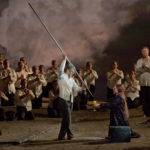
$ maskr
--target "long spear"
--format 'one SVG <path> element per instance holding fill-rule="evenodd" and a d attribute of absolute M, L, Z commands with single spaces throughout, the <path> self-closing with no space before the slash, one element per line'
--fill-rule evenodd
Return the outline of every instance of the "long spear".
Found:
<path fill-rule="evenodd" d="M 28 0 L 26 0 L 28 4 L 33 11 L 36 16 L 40 22 L 47 32 L 51 41 L 51 38 L 55 43 L 59 50 L 64 54 L 65 54 L 64 50 L 62 48 L 54 37 L 50 32 L 47 27 L 43 22 L 41 18 L 31 4 Z M 90 95 L 93 97 L 93 95 L 90 90 L 89 90 L 87 86 L 79 74 L 75 68 L 75 72 L 78 76 L 81 81 L 85 86 Z M 72 64 L 68 57 L 67 56 L 67 60 L 72 66 Z"/>

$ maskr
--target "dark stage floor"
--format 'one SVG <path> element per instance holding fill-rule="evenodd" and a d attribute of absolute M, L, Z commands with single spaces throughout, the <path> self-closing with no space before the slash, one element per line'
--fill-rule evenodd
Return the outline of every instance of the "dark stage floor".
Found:
<path fill-rule="evenodd" d="M 46 118 L 46 110 L 39 110 L 38 114 L 35 121 L 20 121 L 4 122 L 0 122 L 0 128 L 3 134 L 0 138 L 0 150 L 34 150 L 32 149 L 41 150 L 55 149 L 60 150 L 68 149 L 75 150 L 84 150 L 82 149 L 90 150 L 92 149 L 99 150 L 150 150 L 150 124 L 142 125 L 138 123 L 144 121 L 143 113 L 141 107 L 136 110 L 131 110 L 130 113 L 131 114 L 130 121 L 131 127 L 136 131 L 141 134 L 141 138 L 137 139 L 133 139 L 130 143 L 115 144 L 111 144 L 107 143 L 108 142 L 102 139 L 107 136 L 107 133 L 109 121 L 109 111 L 94 112 L 89 110 L 73 112 L 73 130 L 76 140 L 71 142 L 66 141 L 60 142 L 54 141 L 57 137 L 59 131 L 61 119 L 57 118 Z M 27 143 L 18 145 L 12 145 L 14 141 L 21 142 L 27 138 L 34 139 Z M 49 128 L 49 131 L 43 131 Z M 34 111 L 37 113 L 37 110 Z M 38 138 L 34 138 L 38 136 Z"/>

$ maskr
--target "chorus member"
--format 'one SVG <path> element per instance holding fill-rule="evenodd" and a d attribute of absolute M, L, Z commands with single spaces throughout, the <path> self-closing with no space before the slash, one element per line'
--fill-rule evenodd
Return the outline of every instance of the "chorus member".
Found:
<path fill-rule="evenodd" d="M 25 70 L 28 74 L 32 74 L 32 68 L 28 66 L 27 61 L 28 60 L 24 57 L 21 57 L 20 60 L 21 61 L 23 62 L 25 66 Z"/>
<path fill-rule="evenodd" d="M 4 67 L 1 72 L 0 74 L 0 78 L 1 78 L 3 84 L 2 85 L 2 90 L 6 95 L 9 99 L 9 100 L 7 103 L 4 99 L 4 102 L 2 98 L 2 105 L 14 105 L 14 95 L 16 91 L 15 84 L 17 80 L 17 76 L 15 70 L 10 67 L 10 63 L 9 60 L 5 59 L 7 60 L 4 60 Z"/>
<path fill-rule="evenodd" d="M 59 70 L 58 65 L 56 60 L 52 60 L 51 65 L 51 67 L 47 69 L 46 76 L 46 78 L 48 83 L 46 88 L 46 92 L 49 93 L 49 92 L 52 87 L 52 82 L 56 80 L 58 80 L 59 74 Z"/>
<path fill-rule="evenodd" d="M 45 79 L 46 83 L 42 86 L 42 95 L 40 96 L 42 101 L 43 96 L 44 97 L 48 97 L 46 96 L 47 90 L 47 81 L 45 69 L 44 65 L 40 65 L 39 68 L 39 74 L 41 78 Z"/>
<path fill-rule="evenodd" d="M 46 80 L 46 74 L 45 70 L 44 65 L 40 65 L 39 68 L 39 74 L 45 78 Z"/>
<path fill-rule="evenodd" d="M 140 104 L 140 100 L 139 95 L 140 87 L 139 82 L 140 81 L 136 80 L 136 76 L 134 71 L 133 71 L 129 74 L 129 78 L 126 82 L 125 80 L 125 85 L 126 91 L 125 89 L 125 94 L 127 98 L 128 109 L 129 108 L 137 108 Z"/>
<path fill-rule="evenodd" d="M 124 74 L 122 70 L 118 69 L 118 63 L 115 61 L 114 61 L 111 66 L 111 70 L 109 72 L 108 71 L 106 75 L 107 81 L 107 98 L 109 101 L 115 96 L 113 92 L 113 88 L 118 84 L 121 84 L 123 79 L 124 79 Z"/>
<path fill-rule="evenodd" d="M 92 94 L 93 95 L 95 94 L 95 89 L 96 91 L 95 86 L 95 82 L 98 78 L 98 74 L 97 73 L 93 68 L 93 64 L 91 62 L 87 62 L 86 65 L 86 71 L 85 69 L 83 77 L 86 82 L 88 87 Z M 88 96 L 89 97 L 88 100 L 93 101 L 94 99 L 94 97 L 92 96 L 91 95 L 87 90 Z"/>
<path fill-rule="evenodd" d="M 85 109 L 86 107 L 87 102 L 86 93 L 86 89 L 82 90 L 84 91 L 81 91 L 77 92 L 79 91 L 74 91 L 74 102 L 73 106 L 74 110 L 76 110 Z M 77 69 L 78 75 L 75 75 L 74 78 L 75 81 L 79 87 L 81 87 L 83 83 L 82 83 L 83 80 L 84 82 L 87 87 L 87 84 L 85 80 L 83 78 L 83 71 L 81 69 Z M 82 78 L 82 81 L 81 80 Z"/>
<path fill-rule="evenodd" d="M 39 68 L 37 66 L 33 66 L 33 74 L 31 75 L 29 75 L 28 80 L 28 86 L 30 90 L 32 90 L 35 95 L 35 99 L 33 102 L 32 100 L 33 108 L 40 108 L 42 104 L 41 96 L 43 91 L 42 88 L 44 85 L 45 87 L 47 83 L 44 77 L 39 74 Z"/>
<path fill-rule="evenodd" d="M 21 86 L 21 80 L 23 79 L 27 79 L 28 75 L 28 74 L 25 69 L 25 65 L 24 65 L 23 61 L 19 61 L 21 62 L 18 62 L 18 66 L 16 72 L 17 76 L 17 80 L 15 85 L 18 90 Z"/>
<path fill-rule="evenodd" d="M 141 52 L 142 54 L 142 58 L 140 58 L 137 62 L 136 69 L 136 73 L 139 74 L 139 78 L 138 78 L 140 83 L 141 89 L 140 98 L 142 102 L 143 106 L 144 115 L 147 117 L 150 117 L 150 62 L 149 49 L 148 47 L 144 47 Z"/>
<path fill-rule="evenodd" d="M 30 90 L 26 87 L 28 86 L 27 79 L 22 79 L 21 82 L 21 87 L 20 89 L 16 91 L 15 98 L 16 98 L 17 114 L 17 119 L 20 120 L 33 120 L 34 118 L 32 111 L 32 100 L 36 99 L 35 98 L 35 96 L 33 92 L 31 91 L 33 90 Z"/>
<path fill-rule="evenodd" d="M 51 91 L 50 89 L 49 96 L 49 102 L 48 111 L 48 115 L 51 117 L 60 117 L 59 104 L 59 89 L 58 82 L 56 79 L 54 82 L 53 80 Z"/>
<path fill-rule="evenodd" d="M 136 71 L 136 64 L 133 64 L 129 72 L 129 74 L 128 72 L 125 79 L 126 81 L 130 80 L 130 73 L 132 72 L 136 73 L 135 74 L 137 80 L 139 76 L 138 75 Z"/>

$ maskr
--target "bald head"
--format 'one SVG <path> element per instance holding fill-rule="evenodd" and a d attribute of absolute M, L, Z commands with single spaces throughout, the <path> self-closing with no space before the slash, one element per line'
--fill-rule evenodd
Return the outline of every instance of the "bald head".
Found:
<path fill-rule="evenodd" d="M 142 54 L 143 58 L 147 58 L 149 55 L 149 48 L 148 47 L 144 47 L 141 52 L 142 52 Z"/>

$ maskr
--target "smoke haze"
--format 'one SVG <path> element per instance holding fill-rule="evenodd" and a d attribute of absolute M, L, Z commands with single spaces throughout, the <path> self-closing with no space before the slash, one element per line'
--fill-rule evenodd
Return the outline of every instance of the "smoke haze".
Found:
<path fill-rule="evenodd" d="M 119 34 L 120 28 L 127 24 L 131 23 L 130 12 L 130 7 L 135 4 L 138 0 L 85 0 L 30 0 L 30 2 L 37 11 L 40 16 L 49 29 L 56 38 L 60 44 L 67 53 L 71 60 L 75 61 L 82 62 L 86 60 L 92 60 L 93 54 L 102 55 L 103 50 L 107 46 L 108 42 L 116 38 Z M 52 40 L 49 44 L 48 36 L 47 34 L 34 14 L 27 4 L 26 0 L 9 0 L 8 6 L 1 11 L 0 22 L 0 44 L 7 48 L 7 57 L 12 60 L 13 63 L 16 63 L 16 60 L 23 56 L 27 57 L 31 65 L 38 64 L 36 65 L 43 64 L 49 66 L 51 59 L 61 59 L 60 54 Z M 99 48 L 93 48 L 95 44 Z"/>

